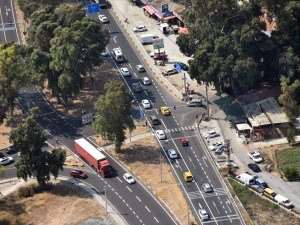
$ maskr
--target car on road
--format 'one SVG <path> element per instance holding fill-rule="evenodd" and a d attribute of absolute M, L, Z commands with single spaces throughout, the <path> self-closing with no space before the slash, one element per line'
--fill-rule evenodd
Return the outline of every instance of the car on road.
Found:
<path fill-rule="evenodd" d="M 133 28 L 132 30 L 135 32 L 144 32 L 149 30 L 144 26 L 146 25 L 140 25 L 138 26 Z"/>
<path fill-rule="evenodd" d="M 8 148 L 7 147 L 5 151 L 6 153 L 7 154 L 15 154 L 17 152 L 14 146 L 12 146 L 14 145 L 10 146 Z"/>
<path fill-rule="evenodd" d="M 145 66 L 138 64 L 140 65 L 136 65 L 136 68 L 138 72 L 145 72 L 146 71 L 144 67 Z"/>
<path fill-rule="evenodd" d="M 131 74 L 129 70 L 126 68 L 124 67 L 120 69 L 121 73 L 124 77 L 130 76 Z"/>
<path fill-rule="evenodd" d="M 159 125 L 160 124 L 160 120 L 155 116 L 151 116 L 150 115 L 149 120 L 152 126 L 153 125 Z"/>
<path fill-rule="evenodd" d="M 70 175 L 71 177 L 84 179 L 88 178 L 88 177 L 87 173 L 86 173 L 81 170 L 72 170 L 70 173 Z"/>
<path fill-rule="evenodd" d="M 13 157 L 3 157 L 1 158 L 0 159 L 0 164 L 6 166 L 4 165 L 8 165 L 14 162 L 14 161 Z"/>
<path fill-rule="evenodd" d="M 137 93 L 143 92 L 141 91 L 143 90 L 141 85 L 138 83 L 132 83 L 133 90 Z"/>
<path fill-rule="evenodd" d="M 167 116 L 171 114 L 171 113 L 168 107 L 166 106 L 162 106 L 161 108 L 160 106 L 160 112 L 163 114 L 161 115 Z"/>
<path fill-rule="evenodd" d="M 109 22 L 108 18 L 104 15 L 98 15 L 99 20 L 103 23 L 108 23 Z"/>
<path fill-rule="evenodd" d="M 143 101 L 142 99 L 142 104 L 145 109 L 149 109 L 153 106 L 151 106 L 151 102 L 147 99 L 144 99 Z"/>
<path fill-rule="evenodd" d="M 174 68 L 176 68 L 176 64 L 179 64 L 182 70 L 187 71 L 188 71 L 189 67 L 184 63 L 180 62 L 176 62 L 174 65 Z"/>
<path fill-rule="evenodd" d="M 166 136 L 163 130 L 156 130 L 155 133 L 157 137 L 159 140 L 163 140 L 166 139 Z"/>
<path fill-rule="evenodd" d="M 183 176 L 185 181 L 188 182 L 192 182 L 193 180 L 193 176 L 191 172 L 189 171 L 185 172 L 184 171 Z"/>
<path fill-rule="evenodd" d="M 159 54 L 155 54 L 153 57 L 154 61 L 155 60 L 167 61 L 168 59 L 168 55 L 164 54 L 165 53 L 161 53 Z"/>
<path fill-rule="evenodd" d="M 217 132 L 218 131 L 213 130 L 203 133 L 203 137 L 206 138 L 212 138 L 220 136 L 221 135 Z"/>
<path fill-rule="evenodd" d="M 187 138 L 183 137 L 182 136 L 179 140 L 182 146 L 189 146 L 189 142 Z"/>
<path fill-rule="evenodd" d="M 129 184 L 134 184 L 136 182 L 132 175 L 130 173 L 126 173 L 123 175 L 123 179 Z"/>
<path fill-rule="evenodd" d="M 255 172 L 260 172 L 261 170 L 259 166 L 255 163 L 249 163 L 248 166 L 248 168 Z"/>
<path fill-rule="evenodd" d="M 202 220 L 208 220 L 209 218 L 209 216 L 206 210 L 202 209 L 199 209 L 198 212 L 201 219 Z"/>
<path fill-rule="evenodd" d="M 209 192 L 213 192 L 213 186 L 212 188 L 211 184 L 207 183 L 203 183 L 205 184 L 202 184 L 202 186 L 204 190 L 204 192 L 209 193 Z"/>
<path fill-rule="evenodd" d="M 142 81 L 143 85 L 147 86 L 145 85 L 151 85 L 151 80 L 147 77 L 142 77 Z"/>
<path fill-rule="evenodd" d="M 174 149 L 171 149 L 167 150 L 167 151 L 169 158 L 174 159 L 176 159 L 178 157 L 177 153 Z"/>
<path fill-rule="evenodd" d="M 256 163 L 260 163 L 263 162 L 263 158 L 259 152 L 257 151 L 253 151 L 249 153 L 248 152 L 248 156 Z"/>
<path fill-rule="evenodd" d="M 222 142 L 217 142 L 213 143 L 213 144 L 208 146 L 209 150 L 214 151 L 220 148 L 223 148 L 224 147 L 224 143 Z"/>
<path fill-rule="evenodd" d="M 102 52 L 101 51 L 101 56 L 104 57 L 108 57 L 109 55 L 109 51 L 105 50 Z"/>

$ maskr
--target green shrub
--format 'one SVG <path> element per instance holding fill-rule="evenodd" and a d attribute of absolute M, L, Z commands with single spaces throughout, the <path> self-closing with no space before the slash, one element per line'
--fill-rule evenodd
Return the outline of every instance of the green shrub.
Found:
<path fill-rule="evenodd" d="M 286 178 L 290 179 L 299 177 L 299 173 L 297 169 L 298 168 L 296 168 L 292 166 L 287 166 L 283 168 L 282 171 L 284 174 Z"/>
<path fill-rule="evenodd" d="M 21 197 L 25 197 L 25 198 L 33 196 L 35 192 L 35 186 L 32 185 L 28 186 L 20 187 L 18 190 L 18 196 Z"/>

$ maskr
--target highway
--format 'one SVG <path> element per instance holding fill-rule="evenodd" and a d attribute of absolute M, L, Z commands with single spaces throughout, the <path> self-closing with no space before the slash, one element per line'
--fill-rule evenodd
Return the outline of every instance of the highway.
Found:
<path fill-rule="evenodd" d="M 18 26 L 13 3 L 13 0 L 1 0 L 0 3 L 0 42 L 5 43 L 14 42 L 12 43 L 20 44 L 20 35 L 17 26 Z"/>

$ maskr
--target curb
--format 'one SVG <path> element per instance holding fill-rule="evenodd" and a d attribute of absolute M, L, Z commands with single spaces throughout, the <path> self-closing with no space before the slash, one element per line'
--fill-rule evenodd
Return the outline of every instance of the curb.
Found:
<path fill-rule="evenodd" d="M 16 178 L 14 178 L 10 179 L 0 180 L 0 184 L 3 184 L 10 183 L 14 185 L 16 182 L 20 182 L 20 180 Z"/>

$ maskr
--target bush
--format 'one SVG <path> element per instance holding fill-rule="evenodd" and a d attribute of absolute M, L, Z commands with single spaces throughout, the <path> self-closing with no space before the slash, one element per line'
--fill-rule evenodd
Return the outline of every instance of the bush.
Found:
<path fill-rule="evenodd" d="M 296 178 L 300 177 L 299 176 L 299 173 L 297 169 L 297 168 L 291 166 L 287 166 L 283 168 L 282 171 L 285 177 L 289 179 Z"/>
<path fill-rule="evenodd" d="M 25 197 L 25 198 L 33 196 L 35 193 L 35 186 L 31 185 L 30 186 L 20 187 L 18 190 L 18 196 L 21 197 Z"/>

